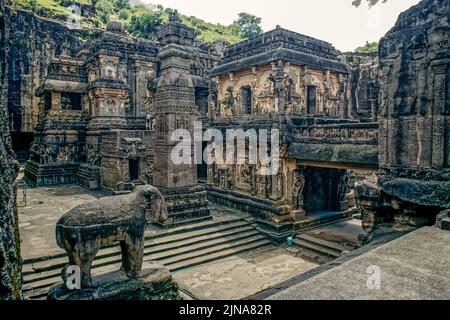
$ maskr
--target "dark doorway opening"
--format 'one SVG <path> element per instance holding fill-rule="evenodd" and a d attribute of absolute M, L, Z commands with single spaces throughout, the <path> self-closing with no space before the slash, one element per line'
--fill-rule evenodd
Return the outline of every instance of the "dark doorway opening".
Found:
<path fill-rule="evenodd" d="M 197 173 L 198 181 L 201 182 L 205 182 L 206 184 L 207 178 L 207 165 L 204 161 L 203 156 L 202 158 L 202 163 L 197 165 Z M 203 141 L 202 144 L 202 155 L 204 151 L 208 144 L 208 142 L 207 141 Z"/>
<path fill-rule="evenodd" d="M 140 179 L 139 178 L 139 160 L 135 159 L 130 159 L 129 162 L 129 171 L 130 179 L 131 181 Z"/>
<path fill-rule="evenodd" d="M 309 213 L 324 211 L 339 211 L 338 187 L 340 176 L 342 175 L 341 170 L 335 169 L 308 167 L 305 171 L 304 207 L 305 211 Z"/>
<path fill-rule="evenodd" d="M 34 134 L 31 132 L 11 132 L 12 144 L 13 149 L 16 154 L 17 158 L 17 160 L 21 163 L 23 163 L 27 161 L 30 155 L 30 149 L 34 139 Z"/>
<path fill-rule="evenodd" d="M 209 91 L 208 93 L 208 88 L 196 87 L 195 88 L 195 104 L 198 108 L 198 112 L 202 115 L 200 116 L 206 116 L 208 112 L 208 97 Z"/>
<path fill-rule="evenodd" d="M 316 104 L 317 88 L 318 87 L 309 85 L 308 87 L 307 85 L 307 114 L 315 114 L 316 112 Z"/>
<path fill-rule="evenodd" d="M 241 89 L 242 109 L 245 114 L 251 114 L 252 112 L 252 92 L 251 87 L 247 86 L 241 88 Z"/>

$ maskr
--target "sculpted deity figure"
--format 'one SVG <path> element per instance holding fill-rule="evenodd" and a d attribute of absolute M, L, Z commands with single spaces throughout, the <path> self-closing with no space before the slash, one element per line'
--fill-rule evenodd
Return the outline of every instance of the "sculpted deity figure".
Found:
<path fill-rule="evenodd" d="M 227 88 L 227 91 L 224 100 L 222 101 L 224 108 L 222 115 L 227 117 L 235 115 L 234 114 L 233 106 L 235 105 L 235 98 L 233 94 L 233 86 L 232 88 L 231 86 Z"/>
<path fill-rule="evenodd" d="M 303 192 L 305 184 L 305 180 L 304 173 L 303 169 L 299 168 L 300 169 L 296 169 L 293 173 L 293 182 L 294 186 L 292 192 L 293 205 L 295 209 L 301 209 L 303 206 Z"/>

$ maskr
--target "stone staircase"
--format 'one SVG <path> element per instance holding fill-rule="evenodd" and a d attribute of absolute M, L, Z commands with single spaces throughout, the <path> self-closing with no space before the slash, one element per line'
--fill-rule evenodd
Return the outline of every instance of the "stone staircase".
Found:
<path fill-rule="evenodd" d="M 146 231 L 146 239 L 144 253 L 144 261 L 154 261 L 167 267 L 173 272 L 211 262 L 245 252 L 271 246 L 271 242 L 255 229 L 251 222 L 239 216 L 220 221 L 208 221 L 176 229 L 172 229 L 162 232 Z M 50 286 L 61 281 L 60 273 L 62 268 L 67 264 L 67 258 L 65 254 L 61 254 L 46 258 L 24 261 L 23 270 L 24 285 L 23 292 L 25 297 L 31 299 L 45 299 Z M 120 268 L 121 262 L 121 254 L 119 246 L 115 245 L 101 250 L 97 255 L 92 268 L 93 275 L 99 275 Z"/>
<path fill-rule="evenodd" d="M 330 261 L 340 257 L 344 251 L 351 251 L 355 249 L 354 247 L 346 246 L 313 237 L 306 234 L 298 234 L 294 240 L 294 245 L 298 248 L 304 253 L 308 255 L 317 255 L 325 261 Z"/>

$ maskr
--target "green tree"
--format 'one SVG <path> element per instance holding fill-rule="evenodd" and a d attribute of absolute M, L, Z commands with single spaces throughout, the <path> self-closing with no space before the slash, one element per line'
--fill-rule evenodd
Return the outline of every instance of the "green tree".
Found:
<path fill-rule="evenodd" d="M 117 12 L 123 9 L 130 9 L 131 6 L 130 5 L 129 0 L 112 0 L 113 4 Z"/>
<path fill-rule="evenodd" d="M 37 0 L 27 0 L 27 4 L 29 8 L 32 12 L 36 12 L 38 7 L 37 2 Z"/>
<path fill-rule="evenodd" d="M 130 15 L 130 14 L 129 10 L 125 9 L 121 9 L 118 13 L 118 15 L 119 19 L 124 20 L 128 20 L 128 19 Z"/>
<path fill-rule="evenodd" d="M 239 24 L 240 31 L 245 38 L 252 38 L 257 36 L 263 33 L 263 31 L 260 25 L 261 23 L 261 18 L 255 16 L 247 13 L 239 13 L 239 19 L 232 24 L 232 27 L 234 23 L 234 25 L 233 29 L 235 33 L 236 27 L 236 22 L 238 26 Z"/>
<path fill-rule="evenodd" d="M 127 31 L 131 34 L 148 39 L 152 39 L 152 40 L 156 39 L 156 32 L 164 23 L 160 13 L 158 12 L 153 12 L 149 11 L 147 12 L 142 12 L 137 15 L 132 15 L 130 22 L 127 26 Z"/>
<path fill-rule="evenodd" d="M 96 10 L 97 14 L 102 22 L 107 24 L 110 20 L 111 16 L 114 12 L 114 7 L 110 1 L 106 0 L 101 0 L 96 3 Z"/>

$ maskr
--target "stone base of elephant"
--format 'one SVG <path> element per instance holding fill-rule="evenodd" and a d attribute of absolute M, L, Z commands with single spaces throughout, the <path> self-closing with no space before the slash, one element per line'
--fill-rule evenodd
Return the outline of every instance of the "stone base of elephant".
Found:
<path fill-rule="evenodd" d="M 96 283 L 96 287 L 77 290 L 70 290 L 62 283 L 52 286 L 47 297 L 48 300 L 181 300 L 178 291 L 178 286 L 172 277 L 168 269 L 162 266 L 150 263 L 144 263 L 140 277 L 136 279 L 129 279 L 124 271 L 119 270 L 111 272 L 98 276 L 93 276 L 92 280 Z"/>

